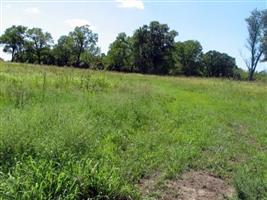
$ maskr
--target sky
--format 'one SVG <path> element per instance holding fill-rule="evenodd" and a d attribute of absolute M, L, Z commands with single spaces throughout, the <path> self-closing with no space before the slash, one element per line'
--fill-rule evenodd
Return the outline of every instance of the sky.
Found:
<path fill-rule="evenodd" d="M 98 45 L 105 54 L 108 50 L 109 46 L 115 39 L 119 32 L 125 32 L 130 36 L 139 27 L 152 21 L 156 20 L 162 23 L 167 23 L 171 29 L 178 31 L 179 35 L 177 36 L 176 41 L 197 40 L 202 44 L 203 51 L 216 50 L 226 53 L 236 58 L 237 65 L 242 68 L 246 68 L 243 58 L 247 56 L 247 51 L 245 47 L 246 38 L 248 34 L 245 19 L 249 16 L 251 11 L 256 8 L 263 9 L 267 9 L 267 0 L 0 0 L 0 35 L 7 28 L 13 25 L 23 25 L 29 27 L 39 27 L 52 34 L 55 44 L 60 35 L 66 35 L 76 27 L 86 24 L 90 24 L 92 30 L 99 35 Z M 261 63 L 258 70 L 267 70 L 267 63 Z M 11 56 L 4 54 L 1 49 L 0 56 L 8 61 Z"/>

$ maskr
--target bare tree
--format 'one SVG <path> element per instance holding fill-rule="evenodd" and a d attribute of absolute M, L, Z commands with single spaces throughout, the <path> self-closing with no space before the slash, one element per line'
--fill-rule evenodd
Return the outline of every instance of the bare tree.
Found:
<path fill-rule="evenodd" d="M 253 77 L 258 64 L 263 54 L 264 50 L 262 42 L 264 37 L 263 24 L 264 24 L 262 19 L 263 13 L 264 12 L 259 11 L 256 9 L 251 12 L 251 16 L 246 19 L 249 35 L 246 46 L 247 48 L 250 52 L 250 58 L 245 60 L 247 68 L 248 68 L 249 75 L 248 80 L 251 81 L 253 80 Z"/>
<path fill-rule="evenodd" d="M 263 32 L 263 37 L 262 41 L 263 47 L 263 51 L 264 57 L 262 61 L 267 61 L 267 9 L 266 9 L 262 11 L 262 16 Z"/>

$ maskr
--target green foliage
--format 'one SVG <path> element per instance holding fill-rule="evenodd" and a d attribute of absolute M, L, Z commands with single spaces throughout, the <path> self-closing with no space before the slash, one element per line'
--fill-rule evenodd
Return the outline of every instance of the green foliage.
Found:
<path fill-rule="evenodd" d="M 81 55 L 86 52 L 91 53 L 97 53 L 98 51 L 97 47 L 96 49 L 96 44 L 98 40 L 98 35 L 92 32 L 90 29 L 89 25 L 83 25 L 85 26 L 77 27 L 73 30 L 75 31 L 69 33 L 69 37 L 71 37 L 73 42 L 72 51 L 75 56 L 75 64 L 73 64 L 77 67 L 80 67 Z"/>
<path fill-rule="evenodd" d="M 122 71 L 126 71 L 131 72 L 133 67 L 132 58 L 132 42 L 130 37 L 126 37 L 128 36 L 124 33 L 120 33 L 117 37 L 115 41 L 110 45 L 110 49 L 108 52 L 106 60 L 108 66 L 107 67 L 108 70 Z"/>
<path fill-rule="evenodd" d="M 100 65 L 103 65 L 103 59 L 101 54 L 100 56 L 100 49 L 98 47 L 92 51 L 85 51 L 85 52 L 81 54 L 81 59 L 80 66 L 78 67 L 84 68 L 99 69 L 103 69 L 104 67 Z"/>
<path fill-rule="evenodd" d="M 67 35 L 62 35 L 54 46 L 51 34 L 39 28 L 33 28 L 29 29 L 23 26 L 13 26 L 7 29 L 4 34 L 0 37 L 0 44 L 4 45 L 4 52 L 12 54 L 12 61 L 27 63 L 35 63 L 47 65 L 68 66 L 72 66 L 80 68 L 87 68 L 101 70 L 105 69 L 114 71 L 135 72 L 146 74 L 177 75 L 193 76 L 222 77 L 232 78 L 238 80 L 243 80 L 244 72 L 236 67 L 235 59 L 225 53 L 221 53 L 213 50 L 203 54 L 201 44 L 196 40 L 190 40 L 182 42 L 175 42 L 175 39 L 178 34 L 175 30 L 170 30 L 167 24 L 162 24 L 157 21 L 153 21 L 148 25 L 144 25 L 136 30 L 132 36 L 128 36 L 124 33 L 120 33 L 110 47 L 107 55 L 101 53 L 100 49 L 97 45 L 98 39 L 98 35 L 91 30 L 89 25 L 77 27 Z M 267 10 L 259 11 L 255 9 L 247 19 L 249 35 L 247 47 L 251 52 L 251 56 L 246 62 L 249 73 L 248 79 L 252 81 L 258 63 L 266 52 L 267 14 Z"/>
<path fill-rule="evenodd" d="M 255 80 L 265 82 L 267 82 L 267 71 L 263 71 L 255 73 Z"/>
<path fill-rule="evenodd" d="M 50 49 L 50 47 L 53 42 L 51 34 L 47 32 L 43 32 L 42 29 L 38 28 L 27 29 L 27 50 L 25 51 L 31 52 L 37 59 L 37 63 L 40 64 L 42 63 L 43 57 L 49 53 Z"/>
<path fill-rule="evenodd" d="M 74 31 L 70 32 L 68 36 L 61 36 L 56 44 L 53 49 L 53 55 L 55 58 L 55 64 L 61 66 L 74 66 L 84 68 L 88 68 L 92 66 L 97 66 L 101 62 L 100 49 L 96 45 L 98 38 L 97 34 L 93 33 L 87 25 L 86 26 L 76 27 Z"/>
<path fill-rule="evenodd" d="M 72 38 L 68 36 L 61 36 L 58 40 L 58 41 L 53 50 L 56 62 L 55 64 L 59 66 L 70 66 L 74 63 L 73 52 L 72 54 L 73 50 L 74 42 Z"/>
<path fill-rule="evenodd" d="M 134 65 L 140 73 L 145 73 L 164 74 L 168 74 L 170 69 L 174 64 L 172 53 L 175 45 L 174 39 L 178 34 L 175 30 L 170 30 L 167 24 L 161 24 L 156 21 L 152 21 L 149 25 L 145 25 L 136 30 L 133 36 L 133 47 Z"/>
<path fill-rule="evenodd" d="M 12 27 L 6 29 L 4 33 L 0 38 L 0 44 L 3 44 L 4 46 L 3 51 L 11 54 L 11 61 L 16 61 L 18 56 L 18 54 L 20 54 L 23 49 L 23 46 L 25 42 L 25 36 L 27 28 L 23 26 L 17 26 L 13 25 Z"/>
<path fill-rule="evenodd" d="M 53 46 L 53 40 L 51 34 L 47 32 L 43 32 L 42 28 L 33 28 L 29 29 L 23 26 L 13 26 L 7 29 L 4 34 L 0 38 L 0 44 L 4 44 L 4 52 L 11 53 L 12 57 L 12 61 L 30 63 L 34 63 L 50 65 L 67 66 L 72 66 L 88 68 L 93 66 L 97 68 L 103 69 L 103 63 L 102 58 L 100 54 L 100 49 L 96 45 L 98 38 L 97 34 L 93 33 L 90 29 L 88 25 L 84 25 L 86 26 L 77 27 L 67 36 L 61 36 L 59 39 L 57 44 Z"/>
<path fill-rule="evenodd" d="M 174 71 L 179 71 L 180 73 L 185 75 L 190 76 L 202 75 L 202 70 L 203 72 L 202 65 L 202 47 L 200 43 L 198 41 L 188 40 L 189 41 L 181 42 L 177 42 L 175 46 L 176 48 L 174 55 L 178 68 L 179 68 L 180 65 L 180 69 L 174 69 L 176 70 Z"/>
<path fill-rule="evenodd" d="M 233 77 L 234 75 L 234 71 L 237 67 L 236 64 L 235 59 L 224 53 L 222 53 L 215 51 L 210 51 L 203 55 L 203 61 L 205 69 L 204 68 L 206 76 L 211 77 Z"/>

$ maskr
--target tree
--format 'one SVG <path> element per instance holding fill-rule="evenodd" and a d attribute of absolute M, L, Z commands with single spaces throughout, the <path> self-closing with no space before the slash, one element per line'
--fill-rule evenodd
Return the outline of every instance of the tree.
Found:
<path fill-rule="evenodd" d="M 177 61 L 180 65 L 181 63 L 181 72 L 185 75 L 190 76 L 195 75 L 199 75 L 202 73 L 201 70 L 201 64 L 203 52 L 202 54 L 202 48 L 201 44 L 197 41 L 193 40 L 187 40 L 189 41 L 181 42 L 177 42 L 175 46 L 176 48 L 175 53 L 176 63 Z"/>
<path fill-rule="evenodd" d="M 95 66 L 97 63 L 101 54 L 100 49 L 99 47 L 95 47 L 95 48 L 85 50 L 81 55 L 80 62 L 80 66 L 78 67 L 87 68 L 95 68 Z"/>
<path fill-rule="evenodd" d="M 43 53 L 42 60 L 42 64 L 49 65 L 56 65 L 56 58 L 54 52 L 54 50 L 52 49 L 45 49 L 47 50 Z"/>
<path fill-rule="evenodd" d="M 90 29 L 89 25 L 83 25 L 85 26 L 77 27 L 76 27 L 72 33 L 71 31 L 69 35 L 73 40 L 74 44 L 73 48 L 73 52 L 76 58 L 75 65 L 77 67 L 79 67 L 82 53 L 86 52 L 84 51 L 88 51 L 90 52 L 95 51 L 96 47 L 96 44 L 98 40 L 98 35 L 92 32 Z"/>
<path fill-rule="evenodd" d="M 203 61 L 205 69 L 205 72 L 206 76 L 211 77 L 233 77 L 234 73 L 234 71 L 237 67 L 236 65 L 235 58 L 232 57 L 224 53 L 221 53 L 217 51 L 210 51 L 203 55 Z"/>
<path fill-rule="evenodd" d="M 263 31 L 263 35 L 262 44 L 264 57 L 262 61 L 264 62 L 267 61 L 267 9 L 266 9 L 262 11 L 262 17 Z"/>
<path fill-rule="evenodd" d="M 55 57 L 55 63 L 60 66 L 70 66 L 74 63 L 73 58 L 73 53 L 74 41 L 72 37 L 68 36 L 61 36 L 58 40 L 58 41 L 53 50 L 53 53 Z"/>
<path fill-rule="evenodd" d="M 40 64 L 41 64 L 42 58 L 43 56 L 47 55 L 53 42 L 51 34 L 47 32 L 43 32 L 41 28 L 32 28 L 27 31 L 27 35 L 28 41 L 27 40 L 28 46 L 27 50 L 35 55 L 37 59 L 37 63 Z"/>
<path fill-rule="evenodd" d="M 156 21 L 152 21 L 149 25 L 145 25 L 136 30 L 133 36 L 133 48 L 134 64 L 138 69 L 141 73 L 147 73 L 166 74 L 170 71 L 170 67 L 174 65 L 174 60 L 172 54 L 175 47 L 175 42 L 174 40 L 178 33 L 173 30 L 171 32 L 167 24 L 161 24 Z"/>
<path fill-rule="evenodd" d="M 249 36 L 247 40 L 247 42 L 246 46 L 250 53 L 250 58 L 245 60 L 247 68 L 248 68 L 249 76 L 248 78 L 250 82 L 251 81 L 253 80 L 253 76 L 257 67 L 258 64 L 264 52 L 264 47 L 263 43 L 264 39 L 264 34 L 267 34 L 264 30 L 263 12 L 259 11 L 256 9 L 251 12 L 251 16 L 246 19 Z"/>
<path fill-rule="evenodd" d="M 12 62 L 16 60 L 16 56 L 22 51 L 23 51 L 23 45 L 24 47 L 26 33 L 27 27 L 21 26 L 14 26 L 14 25 L 11 27 L 6 29 L 4 33 L 0 38 L 0 44 L 4 44 L 4 47 L 3 51 L 11 54 L 11 60 Z"/>
<path fill-rule="evenodd" d="M 107 55 L 108 68 L 109 70 L 124 71 L 132 71 L 132 60 L 131 62 L 132 53 L 131 38 L 126 35 L 125 33 L 120 33 L 117 37 L 115 41 L 111 44 Z"/>

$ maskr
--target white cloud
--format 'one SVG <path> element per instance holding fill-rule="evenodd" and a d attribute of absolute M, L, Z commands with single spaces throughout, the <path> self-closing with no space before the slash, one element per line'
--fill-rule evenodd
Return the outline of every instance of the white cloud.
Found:
<path fill-rule="evenodd" d="M 134 8 L 142 10 L 144 9 L 144 2 L 141 0 L 114 0 L 119 3 L 119 7 L 126 8 Z"/>
<path fill-rule="evenodd" d="M 24 11 L 29 14 L 40 14 L 41 13 L 39 9 L 40 8 L 33 7 L 29 7 L 31 8 L 26 8 Z"/>
<path fill-rule="evenodd" d="M 96 27 L 91 25 L 91 24 L 88 20 L 84 19 L 67 19 L 69 20 L 65 20 L 64 23 L 72 28 L 74 28 L 78 26 L 89 25 L 91 30 L 95 30 L 96 28 Z"/>

